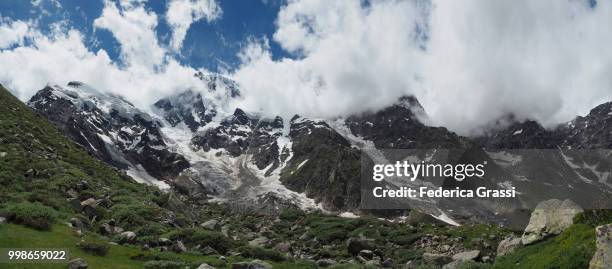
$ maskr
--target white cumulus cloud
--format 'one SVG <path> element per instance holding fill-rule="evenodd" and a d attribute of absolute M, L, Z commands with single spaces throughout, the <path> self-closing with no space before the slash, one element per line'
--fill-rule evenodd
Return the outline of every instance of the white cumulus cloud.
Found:
<path fill-rule="evenodd" d="M 175 51 L 180 51 L 188 30 L 191 24 L 200 20 L 203 19 L 210 22 L 221 17 L 222 13 L 221 9 L 215 0 L 171 0 L 168 5 L 166 16 L 166 20 L 168 24 L 172 29 L 171 48 Z"/>
<path fill-rule="evenodd" d="M 12 21 L 8 19 L 4 19 L 0 17 L 0 22 L 2 22 L 2 25 L 0 25 L 0 49 L 4 49 L 13 46 L 18 45 L 22 45 L 27 34 L 30 28 L 29 23 L 21 21 Z"/>
<path fill-rule="evenodd" d="M 593 9 L 589 1 L 568 0 L 564 1 L 486 1 L 476 0 L 454 1 L 358 1 L 293 0 L 282 7 L 278 15 L 276 31 L 271 42 L 276 42 L 284 49 L 296 55 L 296 59 L 273 59 L 265 42 L 253 42 L 242 52 L 242 65 L 233 75 L 247 90 L 244 106 L 275 114 L 302 114 L 326 117 L 345 115 L 381 108 L 402 95 L 412 94 L 417 96 L 430 116 L 429 123 L 448 127 L 463 134 L 469 134 L 481 126 L 508 114 L 537 120 L 549 126 L 585 113 L 595 105 L 612 99 L 612 50 L 608 49 L 612 41 L 612 2 L 600 0 Z"/>
<path fill-rule="evenodd" d="M 182 65 L 168 54 L 158 41 L 155 32 L 157 17 L 154 13 L 145 9 L 140 1 L 123 2 L 118 6 L 113 2 L 107 1 L 100 17 L 94 21 L 94 25 L 98 30 L 109 30 L 121 45 L 121 63 L 112 61 L 105 50 L 91 51 L 85 44 L 85 38 L 81 32 L 67 26 L 64 21 L 53 25 L 51 33 L 43 33 L 34 26 L 30 26 L 25 33 L 20 35 L 6 34 L 27 23 L 19 20 L 12 21 L 8 20 L 0 21 L 0 40 L 8 44 L 18 43 L 24 39 L 29 41 L 13 48 L 0 50 L 0 81 L 22 100 L 27 100 L 36 92 L 49 83 L 63 85 L 72 80 L 82 81 L 98 89 L 122 95 L 139 107 L 146 109 L 154 102 L 165 95 L 189 89 L 202 89 L 206 86 L 193 75 L 198 71 L 205 71 Z"/>
<path fill-rule="evenodd" d="M 101 16 L 94 20 L 94 28 L 109 30 L 121 45 L 121 56 L 124 62 L 134 66 L 139 66 L 145 68 L 153 68 L 162 64 L 164 60 L 165 52 L 158 42 L 155 30 L 157 23 L 157 16 L 154 12 L 146 10 L 142 4 L 125 1 L 122 5 L 118 6 L 112 1 L 106 0 Z"/>
<path fill-rule="evenodd" d="M 243 98 L 239 105 L 250 110 L 289 117 L 296 114 L 327 118 L 380 109 L 406 94 L 417 95 L 429 115 L 429 124 L 445 126 L 462 134 L 469 134 L 480 127 L 507 114 L 538 120 L 548 126 L 570 119 L 603 102 L 612 100 L 612 24 L 612 2 L 579 0 L 501 1 L 465 0 L 461 1 L 389 0 L 360 1 L 289 0 L 279 9 L 273 36 L 250 38 L 239 55 L 242 64 L 228 74 L 243 86 Z M 221 10 L 214 1 L 171 1 L 164 16 L 144 8 L 143 0 L 114 2 L 106 0 L 101 16 L 94 21 L 95 31 L 110 31 L 120 45 L 121 62 L 113 62 L 104 50 L 93 51 L 85 46 L 83 34 L 61 23 L 50 33 L 41 33 L 35 23 L 3 18 L 0 24 L 0 81 L 25 101 L 48 82 L 62 84 L 72 80 L 84 81 L 97 88 L 123 94 L 131 101 L 144 108 L 166 94 L 204 86 L 192 75 L 199 70 L 179 63 L 175 58 L 192 23 L 202 19 L 212 21 L 221 16 Z M 171 44 L 161 44 L 156 30 L 161 15 L 172 29 Z M 292 54 L 292 58 L 279 58 L 271 53 L 273 44 Z"/>
<path fill-rule="evenodd" d="M 422 40 L 412 31 L 426 23 L 426 6 L 413 1 L 395 1 L 375 2 L 369 7 L 363 7 L 360 1 L 334 1 L 317 0 L 313 1 L 293 1 L 281 9 L 277 22 L 277 29 L 272 42 L 277 42 L 285 49 L 303 56 L 296 59 L 273 60 L 265 42 L 252 42 L 242 53 L 242 65 L 233 75 L 243 85 L 246 91 L 243 106 L 255 110 L 288 116 L 294 113 L 319 117 L 331 117 L 360 112 L 368 109 L 373 110 L 392 103 L 399 96 L 410 93 L 418 80 L 417 74 L 421 65 L 419 61 L 423 53 L 421 47 Z"/>

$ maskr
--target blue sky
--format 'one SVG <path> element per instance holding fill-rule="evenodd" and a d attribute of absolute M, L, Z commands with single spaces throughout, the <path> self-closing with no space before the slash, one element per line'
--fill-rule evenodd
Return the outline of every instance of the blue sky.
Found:
<path fill-rule="evenodd" d="M 210 22 L 203 20 L 197 21 L 191 24 L 180 52 L 174 55 L 183 64 L 198 68 L 202 67 L 216 72 L 219 68 L 234 69 L 239 63 L 237 55 L 245 45 L 248 39 L 257 38 L 267 38 L 271 41 L 275 28 L 275 21 L 283 0 L 249 0 L 243 1 L 223 0 L 217 2 L 223 13 L 220 19 Z M 0 13 L 2 17 L 18 20 L 38 20 L 41 32 L 49 31 L 49 24 L 60 21 L 65 21 L 69 27 L 76 28 L 86 36 L 86 44 L 91 50 L 104 49 L 114 61 L 119 61 L 120 45 L 109 31 L 102 29 L 94 29 L 93 22 L 96 18 L 100 17 L 104 4 L 102 0 L 67 0 L 57 1 L 43 0 L 35 6 L 36 1 L 12 0 L 2 0 L 0 4 Z M 162 0 L 144 2 L 145 8 L 156 13 L 159 17 L 156 32 L 159 42 L 163 45 L 168 45 L 170 41 L 171 29 L 163 18 L 168 6 L 168 1 Z M 274 58 L 291 57 L 291 55 L 281 49 L 277 43 L 270 42 L 270 49 Z"/>

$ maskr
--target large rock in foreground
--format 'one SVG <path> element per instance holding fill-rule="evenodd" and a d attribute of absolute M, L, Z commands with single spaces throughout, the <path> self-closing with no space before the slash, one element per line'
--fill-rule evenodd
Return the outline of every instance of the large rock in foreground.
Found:
<path fill-rule="evenodd" d="M 612 267 L 612 223 L 596 227 L 596 251 L 589 265 L 589 269 L 604 269 Z"/>
<path fill-rule="evenodd" d="M 524 246 L 541 240 L 549 236 L 559 234 L 573 224 L 573 218 L 579 213 L 583 212 L 582 208 L 571 200 L 563 200 L 552 199 L 539 203 L 531 215 L 529 223 L 525 230 L 521 240 Z"/>

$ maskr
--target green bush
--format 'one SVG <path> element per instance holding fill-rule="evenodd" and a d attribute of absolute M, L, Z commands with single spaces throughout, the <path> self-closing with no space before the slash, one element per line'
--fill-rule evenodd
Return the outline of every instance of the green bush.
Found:
<path fill-rule="evenodd" d="M 578 214 L 574 219 L 574 223 L 580 223 L 588 225 L 594 227 L 610 223 L 612 223 L 612 209 L 601 209 L 599 210 L 586 210 L 583 212 Z"/>
<path fill-rule="evenodd" d="M 396 236 L 389 238 L 390 241 L 394 243 L 399 245 L 406 246 L 410 245 L 420 239 L 423 235 L 419 233 L 414 233 L 416 234 L 405 234 Z"/>
<path fill-rule="evenodd" d="M 304 216 L 304 214 L 301 210 L 294 208 L 290 208 L 283 210 L 279 216 L 280 219 L 288 221 L 295 221 Z"/>
<path fill-rule="evenodd" d="M 167 205 L 169 201 L 170 195 L 171 194 L 167 193 L 156 191 L 152 197 L 152 201 L 156 203 L 158 206 L 162 207 L 167 206 Z"/>
<path fill-rule="evenodd" d="M 363 220 L 355 219 L 349 219 L 337 217 L 325 216 L 308 216 L 305 223 L 310 227 L 309 234 L 312 236 L 317 238 L 319 242 L 326 244 L 336 241 L 342 241 L 348 238 L 350 232 L 356 229 L 363 224 Z"/>
<path fill-rule="evenodd" d="M 247 246 L 243 246 L 236 249 L 236 251 L 241 253 L 241 257 L 242 256 L 246 258 L 251 258 L 265 260 L 270 260 L 280 262 L 278 261 L 283 261 L 287 258 L 283 254 L 277 251 L 257 247 Z"/>
<path fill-rule="evenodd" d="M 237 246 L 237 242 L 229 238 L 225 237 L 222 233 L 196 228 L 189 228 L 176 231 L 170 234 L 170 239 L 175 240 L 182 240 L 185 244 L 205 246 L 209 246 L 214 249 L 221 253 L 226 253 L 229 249 Z"/>
<path fill-rule="evenodd" d="M 148 223 L 158 218 L 159 214 L 158 209 L 145 205 L 141 203 L 132 203 L 128 204 L 117 204 L 111 208 L 111 217 L 115 219 L 118 222 L 119 226 L 128 229 L 132 229 L 143 226 Z"/>
<path fill-rule="evenodd" d="M 77 242 L 77 247 L 81 249 L 86 252 L 99 256 L 104 256 L 108 253 L 109 249 L 110 248 L 108 244 L 104 242 L 94 241 L 83 241 L 78 243 Z"/>
<path fill-rule="evenodd" d="M 66 202 L 62 201 L 56 197 L 55 198 L 53 193 L 42 191 L 38 191 L 31 193 L 28 198 L 27 198 L 29 202 L 35 203 L 38 202 L 44 205 L 49 206 L 57 210 L 60 210 L 65 203 Z"/>
<path fill-rule="evenodd" d="M 9 204 L 3 211 L 10 221 L 40 230 L 50 230 L 56 216 L 56 212 L 52 208 L 36 203 L 22 202 L 24 203 L 13 204 Z"/>
<path fill-rule="evenodd" d="M 159 223 L 155 222 L 140 228 L 135 231 L 139 236 L 158 236 L 163 234 L 167 232 L 168 231 L 168 227 L 166 227 L 163 225 Z"/>
<path fill-rule="evenodd" d="M 149 261 L 145 262 L 144 267 L 146 269 L 181 269 L 185 268 L 185 264 L 183 262 L 167 261 Z"/>
<path fill-rule="evenodd" d="M 403 249 L 398 249 L 394 255 L 398 258 L 397 262 L 401 263 L 405 263 L 409 261 L 414 260 L 421 259 L 422 256 L 424 252 L 423 250 Z"/>

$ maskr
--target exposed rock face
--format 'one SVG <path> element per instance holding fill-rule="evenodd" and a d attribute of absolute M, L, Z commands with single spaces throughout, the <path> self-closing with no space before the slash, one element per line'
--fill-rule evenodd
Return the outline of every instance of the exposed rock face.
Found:
<path fill-rule="evenodd" d="M 541 126 L 538 122 L 531 120 L 526 120 L 520 121 L 511 116 L 501 119 L 505 123 L 495 127 L 484 135 L 475 139 L 477 143 L 487 148 L 496 149 L 553 149 L 558 147 L 580 149 L 608 149 L 612 148 L 612 102 L 608 102 L 600 105 L 592 109 L 589 114 L 583 117 L 579 116 L 569 122 L 559 125 L 554 128 L 548 130 Z"/>
<path fill-rule="evenodd" d="M 444 265 L 443 267 L 442 265 L 442 269 L 453 269 L 460 268 L 463 264 L 467 263 L 467 261 L 461 260 L 454 260 L 454 261 Z"/>
<path fill-rule="evenodd" d="M 547 130 L 537 122 L 532 120 L 527 120 L 522 122 L 515 121 L 506 128 L 491 131 L 486 135 L 475 139 L 475 141 L 485 148 L 492 149 L 552 149 L 560 145 L 556 134 Z"/>
<path fill-rule="evenodd" d="M 213 220 L 209 220 L 201 224 L 200 226 L 208 230 L 215 230 L 217 229 L 219 225 L 219 221 L 214 219 Z"/>
<path fill-rule="evenodd" d="M 88 267 L 88 265 L 86 261 L 80 258 L 76 258 L 76 259 L 71 260 L 68 265 L 68 268 L 71 269 L 87 269 Z"/>
<path fill-rule="evenodd" d="M 183 242 L 179 240 L 177 241 L 176 241 L 172 244 L 171 249 L 175 252 L 179 253 L 186 252 L 187 250 L 187 249 Z"/>
<path fill-rule="evenodd" d="M 224 99 L 240 96 L 240 90 L 238 84 L 234 81 L 226 77 L 219 74 L 210 73 L 206 74 L 201 72 L 197 72 L 194 76 L 198 78 L 206 84 L 209 91 L 218 93 L 217 97 L 224 97 Z"/>
<path fill-rule="evenodd" d="M 291 251 L 291 244 L 289 243 L 284 243 L 280 242 L 282 243 L 278 243 L 275 247 L 276 250 L 283 253 L 287 253 Z"/>
<path fill-rule="evenodd" d="M 134 232 L 130 231 L 127 231 L 120 233 L 119 236 L 121 242 L 132 243 L 134 242 L 136 238 L 136 234 Z"/>
<path fill-rule="evenodd" d="M 139 110 L 130 103 L 121 97 L 106 93 L 102 93 L 79 82 L 70 82 L 67 87 L 53 86 L 47 86 L 31 98 L 28 105 L 60 128 L 66 134 L 96 157 L 118 168 L 127 170 L 131 167 L 141 166 L 149 175 L 159 179 L 172 178 L 190 165 L 184 157 L 169 151 L 160 130 L 161 124 Z"/>
<path fill-rule="evenodd" d="M 205 263 L 204 263 L 200 265 L 195 269 L 214 269 L 216 268 L 212 266 Z"/>
<path fill-rule="evenodd" d="M 424 253 L 422 257 L 425 262 L 429 264 L 437 265 L 438 266 L 442 266 L 449 263 L 453 261 L 453 259 L 449 256 L 441 254 L 425 253 Z"/>
<path fill-rule="evenodd" d="M 333 260 L 329 259 L 320 259 L 316 261 L 317 266 L 325 268 L 325 267 L 329 267 L 337 263 Z"/>
<path fill-rule="evenodd" d="M 123 170 L 135 178 L 145 172 L 140 178 L 160 179 L 172 185 L 179 193 L 198 200 L 216 196 L 226 199 L 236 209 L 277 212 L 289 203 L 298 207 L 304 204 L 322 206 L 327 210 L 340 211 L 357 210 L 361 201 L 360 162 L 361 156 L 372 157 L 382 149 L 450 149 L 472 153 L 452 157 L 449 162 L 473 161 L 472 156 L 479 161 L 491 161 L 495 156 L 475 145 L 488 149 L 503 148 L 551 148 L 556 150 L 558 146 L 586 148 L 605 145 L 609 129 L 597 125 L 609 125 L 611 103 L 595 108 L 588 116 L 548 131 L 534 121 L 514 122 L 509 128 L 494 131 L 488 136 L 474 140 L 459 136 L 444 128 L 427 126 L 420 121 L 426 116 L 423 108 L 414 97 L 403 97 L 389 107 L 333 121 L 296 116 L 288 122 L 279 117 L 267 118 L 228 105 L 240 92 L 236 83 L 220 75 L 197 73 L 196 77 L 203 81 L 209 90 L 194 89 L 161 99 L 154 104 L 153 114 L 149 115 L 137 109 L 123 98 L 94 90 L 79 82 L 72 82 L 66 87 L 47 87 L 35 95 L 29 103 L 35 110 L 55 123 L 67 134 L 97 157 Z M 538 201 L 554 197 L 533 197 L 547 192 L 560 193 L 585 206 L 589 205 L 576 197 L 589 197 L 602 187 L 609 188 L 609 180 L 602 177 L 605 167 L 578 159 L 558 153 L 557 167 L 541 169 L 531 160 L 520 163 L 513 167 L 497 167 L 495 176 L 460 182 L 451 179 L 434 185 L 445 188 L 508 188 L 515 187 L 523 193 L 517 204 L 535 205 Z M 460 205 L 437 202 L 420 207 L 413 204 L 408 207 L 439 217 L 441 209 L 453 209 L 453 214 L 473 217 L 472 221 L 488 221 L 497 217 L 492 214 L 515 205 L 489 203 Z M 533 173 L 530 178 L 519 178 L 523 172 Z M 526 222 L 526 217 L 521 216 L 521 226 Z M 28 175 L 41 174 L 33 169 Z M 264 200 L 266 204 L 253 203 Z M 519 159 L 519 155 L 507 157 Z M 504 177 L 504 182 L 495 181 Z M 521 173 L 513 174 L 518 168 Z"/>
<path fill-rule="evenodd" d="M 352 116 L 346 119 L 346 124 L 353 134 L 362 137 L 367 140 L 373 141 L 377 148 L 386 148 L 409 149 L 419 148 L 423 149 L 436 148 L 459 148 L 463 143 L 462 138 L 442 127 L 432 127 L 424 125 L 418 118 L 426 116 L 424 110 L 414 96 L 407 96 L 399 99 L 398 103 L 374 113 L 365 113 L 361 115 Z"/>
<path fill-rule="evenodd" d="M 574 148 L 593 149 L 608 149 L 612 148 L 612 102 L 607 102 L 592 109 L 588 115 L 584 117 L 578 117 L 571 121 L 558 127 L 557 133 L 564 138 L 562 144 L 564 146 L 570 146 Z"/>
<path fill-rule="evenodd" d="M 291 121 L 289 136 L 292 141 L 293 156 L 281 173 L 281 182 L 290 189 L 298 192 L 302 192 L 320 202 L 330 209 L 357 208 L 360 200 L 360 151 L 352 147 L 348 141 L 323 121 L 307 119 L 296 116 Z"/>
<path fill-rule="evenodd" d="M 471 250 L 473 251 L 469 251 L 461 252 L 456 254 L 451 257 L 455 260 L 466 261 L 474 260 L 477 259 L 480 255 L 480 251 L 478 250 Z"/>
<path fill-rule="evenodd" d="M 347 240 L 347 247 L 348 253 L 354 256 L 358 255 L 362 250 L 370 250 L 374 249 L 374 241 L 372 240 L 356 238 L 351 238 Z"/>
<path fill-rule="evenodd" d="M 262 236 L 254 239 L 248 242 L 248 243 L 250 246 L 259 247 L 266 247 L 269 243 L 269 239 L 265 237 Z"/>
<path fill-rule="evenodd" d="M 583 212 L 583 209 L 578 205 L 570 200 L 561 201 L 556 199 L 540 202 L 532 214 L 528 225 L 525 230 L 521 240 L 524 245 L 527 245 L 541 240 L 549 236 L 559 234 L 573 224 L 573 219 L 578 213 Z"/>
<path fill-rule="evenodd" d="M 158 101 L 153 106 L 160 109 L 164 119 L 174 127 L 183 122 L 192 132 L 196 132 L 201 127 L 212 121 L 212 118 L 218 113 L 212 108 L 208 109 L 206 108 L 201 94 L 190 90 L 188 90 L 176 96 L 164 98 Z"/>
<path fill-rule="evenodd" d="M 520 121 L 511 117 L 504 120 L 509 124 L 504 127 L 493 129 L 483 136 L 473 138 L 474 142 L 485 149 L 486 153 L 499 165 L 497 171 L 488 171 L 487 175 L 499 172 L 496 177 L 513 178 L 508 182 L 522 193 L 513 200 L 534 209 L 538 202 L 549 199 L 569 199 L 586 208 L 607 208 L 611 206 L 612 178 L 608 176 L 610 157 L 609 152 L 601 142 L 599 137 L 607 137 L 610 126 L 608 113 L 611 105 L 602 105 L 595 109 L 586 117 L 579 117 L 574 121 L 557 126 L 551 129 L 546 129 L 533 120 Z M 514 221 L 514 227 L 523 227 L 526 222 L 522 216 L 520 221 Z M 590 131 L 599 130 L 591 135 L 584 135 Z"/>
<path fill-rule="evenodd" d="M 598 226 L 596 229 L 596 251 L 589 265 L 589 269 L 605 269 L 609 268 L 612 264 L 612 223 L 606 225 Z"/>
<path fill-rule="evenodd" d="M 195 146 L 206 151 L 213 149 L 224 149 L 235 157 L 245 154 L 253 154 L 255 157 L 255 164 L 260 170 L 272 164 L 277 168 L 279 159 L 279 146 L 276 141 L 282 134 L 283 122 L 282 118 L 278 117 L 271 119 L 263 119 L 256 116 L 248 114 L 240 109 L 236 109 L 233 115 L 223 120 L 218 127 L 208 130 L 193 137 L 192 142 Z"/>
<path fill-rule="evenodd" d="M 219 114 L 219 110 L 223 110 L 232 98 L 240 96 L 240 92 L 236 83 L 230 79 L 218 74 L 206 74 L 199 72 L 194 75 L 206 84 L 207 92 L 197 92 L 193 90 L 187 90 L 179 94 L 163 98 L 157 101 L 153 106 L 158 109 L 159 114 L 173 127 L 183 124 L 194 133 L 201 127 L 203 127 L 212 121 L 213 117 Z"/>
<path fill-rule="evenodd" d="M 444 265 L 441 269 L 452 269 L 459 268 L 464 264 L 470 261 L 473 261 L 477 259 L 480 255 L 480 251 L 478 250 L 474 250 L 470 251 L 466 251 L 458 253 L 452 256 L 453 261 Z"/>
<path fill-rule="evenodd" d="M 513 235 L 511 235 L 500 242 L 497 249 L 497 256 L 499 257 L 507 254 L 512 252 L 521 246 L 522 244 L 521 238 Z"/>

